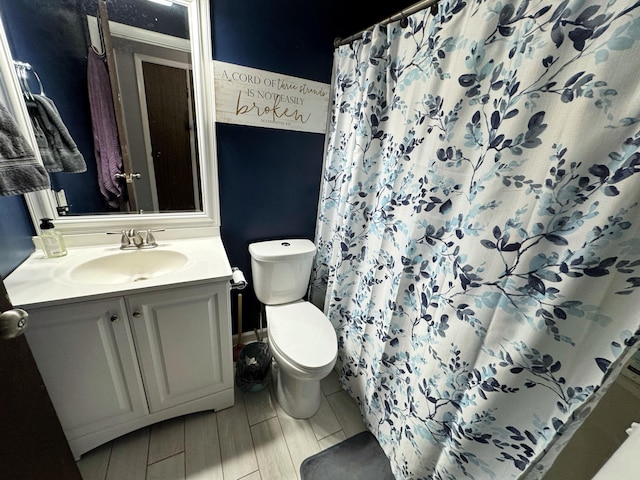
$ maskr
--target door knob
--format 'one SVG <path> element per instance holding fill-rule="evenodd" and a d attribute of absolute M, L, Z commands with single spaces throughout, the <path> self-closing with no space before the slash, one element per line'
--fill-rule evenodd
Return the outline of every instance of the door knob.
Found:
<path fill-rule="evenodd" d="M 28 313 L 24 310 L 18 308 L 14 308 L 0 313 L 0 339 L 11 339 L 19 336 L 23 333 L 28 321 Z"/>
<path fill-rule="evenodd" d="M 112 316 L 111 314 L 110 321 L 113 322 L 117 322 L 121 319 L 120 318 L 118 314 L 113 314 Z"/>
<path fill-rule="evenodd" d="M 142 315 L 143 314 L 139 311 L 134 311 L 132 315 L 133 315 L 134 318 L 140 318 Z"/>

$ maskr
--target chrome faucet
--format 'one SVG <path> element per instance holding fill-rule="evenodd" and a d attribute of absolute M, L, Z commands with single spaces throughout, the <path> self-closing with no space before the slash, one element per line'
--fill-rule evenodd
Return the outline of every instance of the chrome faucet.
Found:
<path fill-rule="evenodd" d="M 158 245 L 152 232 L 164 231 L 164 229 L 147 229 L 143 238 L 140 232 L 133 228 L 120 231 L 111 231 L 106 234 L 121 234 L 121 244 L 120 249 L 124 250 L 129 249 L 148 249 L 157 247 Z"/>
<path fill-rule="evenodd" d="M 139 232 L 132 228 L 124 231 L 121 240 L 121 248 L 139 248 L 143 245 L 144 241 L 142 237 Z M 126 236 L 126 245 L 124 245 L 124 240 Z"/>

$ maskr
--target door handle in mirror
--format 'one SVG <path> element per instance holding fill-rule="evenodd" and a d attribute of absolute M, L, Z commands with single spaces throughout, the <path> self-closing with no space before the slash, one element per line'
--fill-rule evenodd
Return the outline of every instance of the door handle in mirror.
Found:
<path fill-rule="evenodd" d="M 114 174 L 114 178 L 119 180 L 124 179 L 127 183 L 131 183 L 133 182 L 133 178 L 139 179 L 141 178 L 141 174 L 137 172 L 135 173 L 120 173 Z"/>

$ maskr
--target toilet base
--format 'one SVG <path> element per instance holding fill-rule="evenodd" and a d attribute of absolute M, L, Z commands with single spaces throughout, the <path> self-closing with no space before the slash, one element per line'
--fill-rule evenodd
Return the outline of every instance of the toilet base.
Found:
<path fill-rule="evenodd" d="M 292 417 L 300 419 L 306 419 L 311 417 L 318 411 L 321 401 L 321 395 L 320 380 L 303 380 L 297 379 L 283 372 L 282 368 L 276 368 L 272 370 L 275 375 L 277 401 L 285 412 Z"/>

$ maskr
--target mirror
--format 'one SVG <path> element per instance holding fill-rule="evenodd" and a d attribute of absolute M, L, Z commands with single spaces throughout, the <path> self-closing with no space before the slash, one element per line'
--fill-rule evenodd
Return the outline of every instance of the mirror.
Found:
<path fill-rule="evenodd" d="M 34 218 L 52 217 L 59 228 L 66 233 L 104 231 L 112 224 L 143 225 L 218 226 L 217 192 L 213 127 L 213 85 L 209 3 L 205 0 L 154 0 L 106 0 L 110 34 L 106 43 L 98 27 L 98 0 L 0 0 L 0 8 L 4 27 L 13 59 L 28 63 L 32 68 L 23 81 L 31 92 L 38 94 L 41 89 L 53 102 L 86 164 L 86 171 L 81 173 L 50 172 L 53 192 L 32 193 L 26 198 Z M 106 129 L 101 126 L 102 117 L 92 115 L 90 97 L 103 99 L 102 92 L 91 88 L 93 71 L 87 76 L 89 57 L 100 50 L 112 51 L 118 92 L 114 98 L 121 98 L 124 132 L 116 132 L 123 165 L 113 161 L 103 139 L 98 138 Z M 116 192 L 105 180 L 104 171 L 121 177 L 115 182 Z M 23 91 L 15 94 L 23 101 Z"/>

